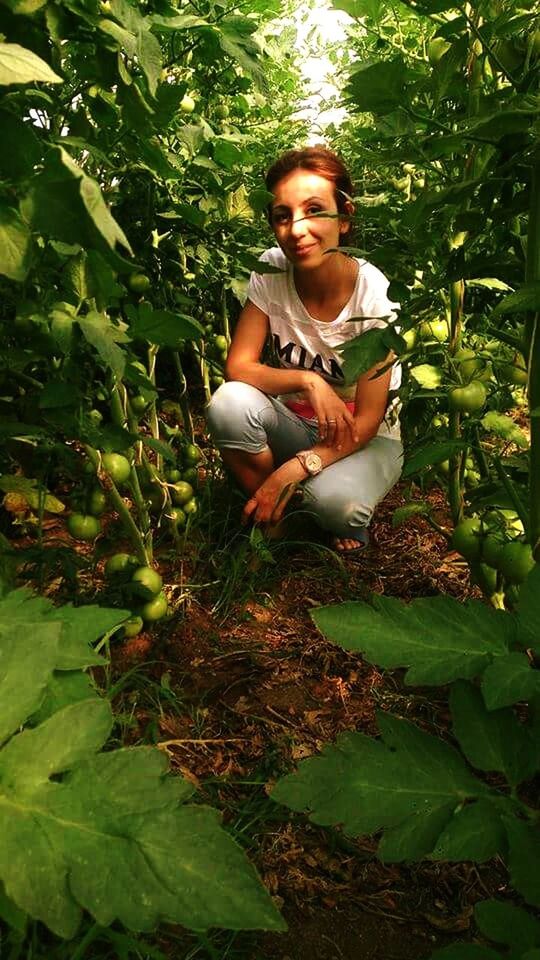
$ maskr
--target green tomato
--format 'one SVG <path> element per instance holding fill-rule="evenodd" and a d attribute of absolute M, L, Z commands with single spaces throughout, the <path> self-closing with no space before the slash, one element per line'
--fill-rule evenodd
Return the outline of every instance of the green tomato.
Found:
<path fill-rule="evenodd" d="M 178 506 L 174 506 L 167 514 L 167 516 L 170 521 L 172 526 L 176 528 L 185 526 L 186 522 L 186 515 L 183 509 Z"/>
<path fill-rule="evenodd" d="M 199 480 L 198 471 L 197 467 L 193 466 L 194 467 L 188 467 L 182 474 L 182 479 L 195 488 L 198 486 Z"/>
<path fill-rule="evenodd" d="M 193 98 L 187 94 L 185 94 L 179 106 L 181 111 L 184 113 L 192 113 L 195 109 L 195 102 Z"/>
<path fill-rule="evenodd" d="M 485 563 L 481 563 L 477 572 L 477 580 L 479 585 L 487 596 L 491 596 L 497 591 L 497 570 Z"/>
<path fill-rule="evenodd" d="M 482 526 L 479 517 L 472 517 L 464 520 L 459 524 L 455 528 L 452 535 L 452 547 L 466 559 L 471 561 L 480 559 L 482 542 Z"/>
<path fill-rule="evenodd" d="M 498 568 L 501 574 L 511 583 L 519 584 L 525 581 L 528 575 L 535 565 L 531 546 L 521 541 L 516 540 L 505 544 L 498 558 Z"/>
<path fill-rule="evenodd" d="M 215 109 L 215 114 L 218 119 L 226 119 L 229 117 L 230 113 L 228 106 L 225 104 L 219 104 Z"/>
<path fill-rule="evenodd" d="M 528 373 L 524 358 L 520 354 L 516 354 L 513 359 L 512 363 L 506 363 L 499 367 L 499 377 L 503 382 L 517 386 L 525 386 L 528 382 Z"/>
<path fill-rule="evenodd" d="M 200 450 L 196 445 L 192 444 L 188 444 L 184 451 L 184 459 L 185 463 L 189 466 L 196 466 L 200 462 L 202 458 L 202 454 Z"/>
<path fill-rule="evenodd" d="M 128 287 L 131 291 L 138 294 L 142 294 L 148 291 L 151 287 L 151 280 L 146 274 L 140 273 L 131 273 L 127 280 Z"/>
<path fill-rule="evenodd" d="M 449 327 L 446 319 L 436 319 L 429 321 L 425 321 L 420 324 L 419 331 L 420 335 L 423 340 L 434 340 L 438 342 L 447 342 L 449 335 Z"/>
<path fill-rule="evenodd" d="M 156 597 L 144 604 L 139 611 L 140 615 L 145 622 L 155 622 L 161 619 L 166 615 L 168 606 L 166 597 L 163 593 L 159 593 Z"/>
<path fill-rule="evenodd" d="M 106 473 L 108 474 L 115 484 L 121 484 L 126 482 L 129 478 L 131 470 L 131 465 L 125 456 L 115 453 L 105 453 L 102 458 L 103 467 Z"/>
<path fill-rule="evenodd" d="M 197 500 L 194 497 L 184 504 L 183 508 L 184 512 L 187 516 L 191 516 L 196 514 L 199 508 Z"/>
<path fill-rule="evenodd" d="M 406 344 L 407 351 L 412 351 L 416 344 L 417 336 L 417 331 L 414 327 L 408 330 L 401 333 L 401 335 L 404 340 Z"/>
<path fill-rule="evenodd" d="M 140 394 L 138 394 L 131 397 L 130 402 L 131 408 L 133 412 L 137 415 L 142 415 L 146 410 L 149 404 L 147 400 Z"/>
<path fill-rule="evenodd" d="M 193 496 L 194 491 L 192 486 L 184 480 L 180 480 L 171 488 L 171 498 L 176 506 L 183 506 L 189 502 Z"/>
<path fill-rule="evenodd" d="M 433 65 L 436 65 L 451 46 L 449 42 L 442 37 L 436 36 L 429 41 L 427 50 L 429 62 Z"/>
<path fill-rule="evenodd" d="M 104 568 L 104 574 L 107 579 L 112 579 L 130 574 L 132 570 L 136 567 L 138 562 L 136 557 L 127 553 L 117 553 L 109 557 L 106 562 Z"/>
<path fill-rule="evenodd" d="M 143 566 L 136 569 L 131 577 L 131 581 L 138 588 L 140 587 L 144 596 L 148 593 L 154 596 L 161 591 L 163 584 L 162 578 L 156 570 L 148 566 Z"/>
<path fill-rule="evenodd" d="M 83 541 L 90 541 L 95 539 L 101 531 L 101 525 L 99 519 L 92 515 L 86 515 L 79 513 L 72 513 L 67 520 L 67 528 L 71 536 L 75 539 Z"/>
<path fill-rule="evenodd" d="M 176 483 L 182 479 L 182 475 L 180 469 L 175 468 L 165 470 L 165 475 L 167 482 L 172 483 Z"/>
<path fill-rule="evenodd" d="M 503 538 L 493 533 L 488 533 L 482 542 L 482 560 L 491 567 L 498 568 L 499 560 L 504 544 Z"/>
<path fill-rule="evenodd" d="M 487 394 L 485 385 L 480 381 L 476 380 L 472 380 L 469 384 L 461 387 L 455 387 L 449 391 L 448 400 L 450 409 L 454 411 L 466 413 L 475 413 L 481 411 L 485 405 Z"/>
<path fill-rule="evenodd" d="M 214 344 L 218 351 L 222 352 L 226 352 L 228 349 L 228 345 L 227 338 L 223 335 L 218 334 L 214 338 Z"/>
<path fill-rule="evenodd" d="M 97 517 L 104 513 L 107 506 L 107 498 L 104 490 L 100 487 L 95 487 L 91 492 L 88 499 L 88 513 L 96 517 Z"/>
<path fill-rule="evenodd" d="M 467 383 L 473 379 L 483 381 L 489 380 L 491 376 L 491 369 L 487 361 L 477 355 L 475 350 L 465 348 L 456 352 L 455 358 L 458 362 L 458 367 L 460 375 L 463 381 Z"/>
<path fill-rule="evenodd" d="M 124 622 L 123 627 L 124 638 L 132 638 L 138 635 L 143 628 L 143 620 L 141 616 L 137 615 L 134 615 Z"/>

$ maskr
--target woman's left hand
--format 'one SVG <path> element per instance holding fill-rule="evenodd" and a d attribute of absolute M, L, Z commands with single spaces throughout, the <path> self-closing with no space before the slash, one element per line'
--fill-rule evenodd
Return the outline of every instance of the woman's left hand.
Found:
<path fill-rule="evenodd" d="M 288 469 L 288 463 L 273 472 L 255 492 L 246 504 L 243 513 L 244 523 L 250 519 L 256 523 L 266 523 L 275 524 L 281 519 L 284 509 L 297 489 L 298 481 L 292 478 Z"/>

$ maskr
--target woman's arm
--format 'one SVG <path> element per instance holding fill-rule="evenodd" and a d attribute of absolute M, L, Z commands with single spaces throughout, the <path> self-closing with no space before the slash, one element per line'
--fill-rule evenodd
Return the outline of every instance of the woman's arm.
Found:
<path fill-rule="evenodd" d="M 375 366 L 358 380 L 356 392 L 355 409 L 352 431 L 347 433 L 339 445 L 318 443 L 312 447 L 322 460 L 323 469 L 364 447 L 376 435 L 386 411 L 391 373 L 391 368 L 375 379 L 371 379 L 388 361 Z M 256 522 L 278 522 L 296 484 L 306 479 L 308 475 L 297 458 L 293 457 L 275 470 L 259 488 L 247 503 L 244 512 L 245 519 L 249 517 Z"/>
<path fill-rule="evenodd" d="M 338 426 L 338 436 L 342 437 L 352 429 L 353 415 L 331 387 L 319 374 L 309 370 L 273 368 L 261 363 L 260 359 L 269 329 L 269 318 L 260 308 L 248 300 L 240 315 L 227 360 L 225 371 L 227 379 L 245 382 L 270 395 L 303 392 L 306 398 L 313 408 L 319 422 L 321 440 L 330 440 L 327 425 L 330 423 Z M 333 440 L 333 427 L 330 431 Z"/>

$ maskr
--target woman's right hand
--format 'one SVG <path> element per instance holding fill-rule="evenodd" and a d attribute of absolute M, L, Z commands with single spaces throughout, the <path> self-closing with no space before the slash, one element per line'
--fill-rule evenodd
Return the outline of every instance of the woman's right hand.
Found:
<path fill-rule="evenodd" d="M 355 423 L 353 415 L 345 403 L 325 380 L 317 374 L 312 374 L 307 381 L 305 392 L 307 400 L 314 409 L 319 425 L 319 441 L 340 450 L 348 431 L 351 437 L 355 442 Z"/>

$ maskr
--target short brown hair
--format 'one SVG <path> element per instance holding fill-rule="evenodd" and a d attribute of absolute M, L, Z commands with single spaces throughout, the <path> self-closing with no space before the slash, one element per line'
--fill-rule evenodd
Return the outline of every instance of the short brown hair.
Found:
<path fill-rule="evenodd" d="M 352 197 L 353 187 L 350 175 L 344 163 L 336 153 L 321 144 L 308 147 L 289 150 L 280 156 L 269 169 L 266 175 L 265 182 L 268 191 L 272 192 L 277 183 L 290 173 L 297 169 L 304 169 L 320 175 L 334 184 L 334 193 L 338 212 L 348 219 L 350 215 L 346 208 L 346 202 Z M 271 224 L 271 203 L 267 208 L 267 216 Z M 343 242 L 347 238 L 343 234 Z"/>

